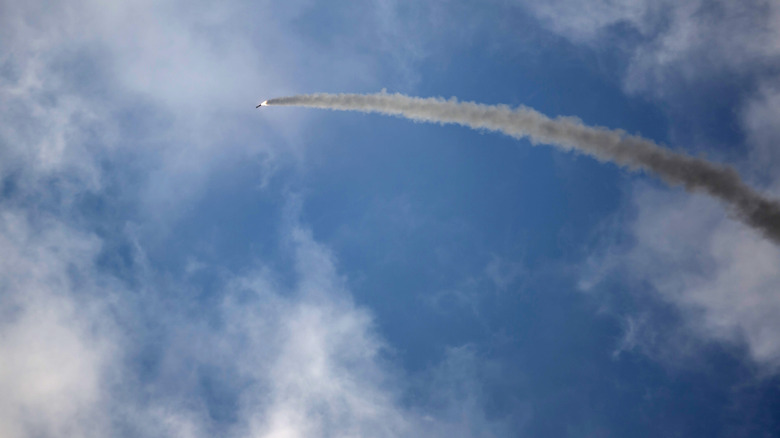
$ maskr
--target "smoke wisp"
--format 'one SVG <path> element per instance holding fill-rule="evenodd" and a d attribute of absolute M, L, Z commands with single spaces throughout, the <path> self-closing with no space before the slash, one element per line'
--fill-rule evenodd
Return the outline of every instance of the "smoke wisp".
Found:
<path fill-rule="evenodd" d="M 641 170 L 653 172 L 670 185 L 682 185 L 688 190 L 708 193 L 724 202 L 737 218 L 757 230 L 776 243 L 780 245 L 780 202 L 767 198 L 743 182 L 733 168 L 669 150 L 645 138 L 629 135 L 623 131 L 587 126 L 575 117 L 560 117 L 552 119 L 528 107 L 512 108 L 506 105 L 489 105 L 438 98 L 422 98 L 384 93 L 374 94 L 326 94 L 322 93 L 269 99 L 266 105 L 297 106 L 387 114 L 420 121 L 444 124 L 457 124 L 476 129 L 483 129 L 500 132 L 516 138 L 528 138 L 533 144 L 542 143 L 552 145 L 565 150 L 574 150 L 591 156 L 601 161 L 610 161 L 636 171 Z"/>

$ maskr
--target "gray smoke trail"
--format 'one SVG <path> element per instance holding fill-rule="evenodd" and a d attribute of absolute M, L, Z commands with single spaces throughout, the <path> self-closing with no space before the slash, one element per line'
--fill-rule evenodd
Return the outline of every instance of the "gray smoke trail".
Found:
<path fill-rule="evenodd" d="M 684 186 L 687 190 L 705 192 L 725 202 L 740 220 L 761 232 L 776 243 L 780 244 L 780 203 L 765 197 L 744 183 L 733 168 L 668 150 L 647 139 L 626 134 L 625 131 L 585 126 L 579 119 L 571 117 L 550 118 L 532 109 L 524 107 L 512 108 L 505 105 L 489 105 L 436 98 L 420 98 L 382 92 L 378 94 L 312 94 L 271 99 L 263 103 L 269 105 L 297 106 L 379 113 L 403 117 L 414 120 L 444 124 L 457 124 L 476 129 L 484 129 L 501 132 L 516 138 L 528 138 L 534 143 L 546 143 L 567 150 L 575 150 L 594 157 L 601 161 L 611 161 L 634 170 L 647 170 L 655 173 L 668 184 Z"/>

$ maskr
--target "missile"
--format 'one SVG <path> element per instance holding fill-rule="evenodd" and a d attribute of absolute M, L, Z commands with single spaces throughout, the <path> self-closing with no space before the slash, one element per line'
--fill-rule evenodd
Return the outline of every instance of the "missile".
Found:
<path fill-rule="evenodd" d="M 268 106 L 267 100 L 260 103 L 260 104 L 255 107 L 258 108 L 259 108 L 263 106 Z"/>

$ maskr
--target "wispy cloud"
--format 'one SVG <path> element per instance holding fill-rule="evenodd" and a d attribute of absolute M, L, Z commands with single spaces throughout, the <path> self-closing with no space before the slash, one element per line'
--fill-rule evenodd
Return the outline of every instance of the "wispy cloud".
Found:
<path fill-rule="evenodd" d="M 684 89 L 682 84 L 694 85 L 720 77 L 725 73 L 753 74 L 776 62 L 780 52 L 778 24 L 780 10 L 776 3 L 759 0 L 736 2 L 725 0 L 706 1 L 698 0 L 670 1 L 635 0 L 623 2 L 600 0 L 589 2 L 587 7 L 574 0 L 554 0 L 549 2 L 524 1 L 520 3 L 540 19 L 551 30 L 577 43 L 603 48 L 617 39 L 614 35 L 621 35 L 619 48 L 626 51 L 628 66 L 624 77 L 626 89 L 636 92 L 645 92 L 671 101 L 675 101 L 675 93 Z"/>
<path fill-rule="evenodd" d="M 120 354 L 116 349 L 116 328 L 112 319 L 105 314 L 106 306 L 101 296 L 109 300 L 113 293 L 110 282 L 97 274 L 91 262 L 99 250 L 100 241 L 93 236 L 75 231 L 51 218 L 32 221 L 24 212 L 7 210 L 0 215 L 0 250 L 4 254 L 0 263 L 0 311 L 3 316 L 0 331 L 0 390 L 4 395 L 0 399 L 0 433 L 11 438 L 31 436 L 104 436 L 110 425 L 101 407 L 110 395 L 105 385 Z"/>
<path fill-rule="evenodd" d="M 773 373 L 780 369 L 780 343 L 777 336 L 780 326 L 772 315 L 780 310 L 780 301 L 776 293 L 780 278 L 776 268 L 780 262 L 780 249 L 750 233 L 745 227 L 728 220 L 712 201 L 699 197 L 691 200 L 678 194 L 643 187 L 635 193 L 636 220 L 631 222 L 629 232 L 637 241 L 619 246 L 606 246 L 601 254 L 595 255 L 583 275 L 590 278 L 583 286 L 591 289 L 613 276 L 620 278 L 627 274 L 629 289 L 643 290 L 642 285 L 650 285 L 667 302 L 673 304 L 682 311 L 687 333 L 708 342 L 717 341 L 736 346 L 746 345 L 750 358 L 767 372 Z M 669 353 L 676 344 L 690 346 L 691 342 L 673 338 L 654 339 L 645 333 L 654 323 L 647 321 L 648 315 L 629 317 L 634 321 L 644 321 L 643 326 L 629 325 L 630 345 L 660 354 L 666 358 L 690 358 L 690 352 Z M 665 339 L 668 345 L 661 345 Z"/>
<path fill-rule="evenodd" d="M 457 421 L 425 417 L 426 406 L 410 406 L 402 399 L 406 381 L 374 326 L 372 313 L 354 303 L 336 267 L 335 257 L 293 216 L 283 226 L 292 274 L 262 264 L 239 275 L 223 271 L 224 267 L 193 263 L 189 274 L 180 278 L 146 257 L 147 248 L 202 190 L 214 168 L 231 160 L 257 159 L 260 168 L 271 173 L 286 155 L 302 154 L 256 140 L 258 131 L 285 147 L 302 142 L 299 120 L 270 116 L 272 122 L 248 123 L 256 98 L 269 92 L 354 82 L 340 73 L 347 67 L 372 86 L 381 59 L 346 43 L 327 52 L 303 24 L 316 5 L 308 1 L 219 5 L 175 1 L 102 3 L 76 0 L 53 4 L 44 2 L 4 3 L 0 23 L 0 181 L 5 198 L 0 204 L 0 358 L 0 435 L 16 438 L 35 436 L 244 436 L 421 435 L 422 426 L 434 436 Z M 362 38 L 335 38 L 341 43 L 394 37 L 376 33 L 375 22 L 384 18 L 368 12 L 365 26 L 344 28 L 344 33 L 359 32 Z M 190 278 L 205 273 L 217 277 L 213 300 L 201 303 L 191 297 L 205 287 Z M 114 213 L 129 205 L 134 213 L 94 225 L 95 215 Z M 258 175 L 258 185 L 268 180 L 267 175 Z M 126 255 L 121 268 L 112 264 Z"/>
<path fill-rule="evenodd" d="M 738 2 L 689 0 L 670 2 L 633 1 L 626 3 L 597 2 L 594 8 L 575 8 L 575 2 L 558 0 L 543 5 L 526 1 L 527 9 L 542 19 L 547 28 L 573 42 L 599 50 L 619 48 L 624 54 L 623 86 L 627 91 L 663 101 L 671 109 L 670 120 L 672 132 L 684 131 L 689 137 L 714 135 L 691 126 L 689 121 L 711 117 L 709 105 L 690 114 L 689 99 L 698 90 L 710 90 L 709 96 L 716 99 L 723 90 L 732 90 L 733 124 L 746 138 L 728 145 L 730 151 L 745 151 L 739 167 L 748 179 L 762 182 L 775 193 L 780 181 L 776 179 L 778 130 L 776 125 L 777 67 L 780 63 L 780 9 L 776 3 L 759 1 Z M 689 339 L 679 343 L 665 336 L 647 337 L 647 331 L 655 330 L 660 323 L 641 313 L 627 317 L 638 323 L 626 326 L 631 342 L 653 354 L 679 359 L 690 355 L 659 353 L 690 346 L 694 339 L 744 346 L 751 360 L 769 372 L 777 372 L 780 327 L 765 312 L 778 308 L 774 292 L 780 280 L 775 273 L 778 249 L 727 219 L 711 201 L 641 186 L 632 192 L 633 219 L 624 220 L 621 243 L 609 243 L 610 232 L 603 231 L 602 253 L 583 275 L 583 285 L 601 287 L 598 278 L 629 282 L 620 289 L 642 290 L 641 285 L 651 285 L 663 300 L 681 311 Z M 627 35 L 616 45 L 614 35 Z M 619 222 L 611 230 L 622 230 Z"/>
<path fill-rule="evenodd" d="M 260 435 L 269 437 L 447 435 L 456 430 L 462 436 L 485 436 L 484 430 L 503 430 L 481 415 L 481 398 L 466 387 L 463 400 L 453 401 L 447 409 L 470 413 L 467 419 L 429 404 L 404 402 L 409 383 L 394 361 L 392 352 L 378 334 L 370 311 L 355 304 L 331 252 L 313 239 L 310 231 L 293 218 L 283 226 L 289 258 L 295 269 L 294 282 L 281 281 L 281 275 L 262 265 L 241 276 L 228 276 L 220 288 L 221 303 L 215 308 L 167 299 L 194 286 L 186 282 L 175 284 L 164 273 L 147 271 L 139 260 L 136 285 L 132 288 L 101 268 L 98 262 L 102 240 L 50 218 L 34 219 L 19 211 L 0 216 L 0 236 L 3 322 L 0 326 L 0 387 L 6 396 L 0 398 L 0 432 L 11 438 L 34 436 L 133 436 L 139 434 L 192 437 Z M 430 372 L 438 379 L 414 389 L 432 397 L 452 391 L 451 384 L 479 386 L 479 375 L 447 375 L 449 368 Z"/>

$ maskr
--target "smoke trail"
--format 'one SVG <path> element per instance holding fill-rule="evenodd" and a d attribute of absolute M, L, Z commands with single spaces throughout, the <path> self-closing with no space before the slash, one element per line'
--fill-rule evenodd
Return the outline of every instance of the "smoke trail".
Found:
<path fill-rule="evenodd" d="M 575 150 L 594 157 L 601 161 L 611 161 L 634 170 L 647 170 L 653 172 L 670 185 L 683 185 L 687 190 L 705 192 L 725 202 L 740 220 L 761 232 L 776 243 L 780 244 L 780 203 L 765 197 L 744 183 L 733 168 L 668 150 L 647 139 L 626 134 L 625 131 L 585 126 L 578 118 L 560 117 L 552 119 L 528 107 L 511 108 L 505 105 L 487 105 L 470 102 L 459 102 L 454 98 L 447 100 L 440 98 L 420 98 L 382 92 L 378 94 L 314 94 L 268 99 L 267 105 L 299 106 L 378 113 L 399 116 L 418 121 L 461 125 L 476 129 L 484 129 L 501 132 L 516 138 L 529 138 L 531 142 L 554 145 L 565 150 Z"/>

